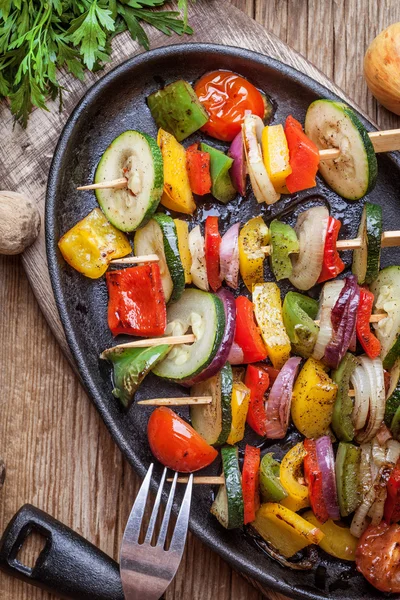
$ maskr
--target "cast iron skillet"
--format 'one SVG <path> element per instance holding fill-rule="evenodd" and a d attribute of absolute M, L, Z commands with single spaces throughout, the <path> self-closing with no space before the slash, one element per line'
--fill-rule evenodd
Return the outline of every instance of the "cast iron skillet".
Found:
<path fill-rule="evenodd" d="M 127 61 L 106 75 L 89 90 L 73 112 L 62 133 L 54 155 L 48 182 L 46 208 L 46 232 L 48 263 L 55 297 L 68 341 L 86 388 L 117 444 L 138 473 L 143 476 L 153 458 L 148 447 L 146 429 L 150 409 L 133 405 L 126 415 L 112 395 L 111 371 L 107 363 L 99 360 L 100 352 L 115 343 L 107 326 L 107 293 L 104 279 L 91 280 L 80 275 L 64 262 L 56 245 L 61 235 L 97 205 L 94 192 L 76 192 L 76 185 L 92 182 L 98 161 L 109 143 L 126 129 L 139 129 L 156 137 L 156 127 L 146 103 L 146 97 L 165 83 L 181 78 L 192 81 L 209 70 L 228 69 L 242 74 L 272 97 L 276 106 L 273 123 L 284 122 L 287 115 L 292 114 L 303 123 L 307 106 L 318 97 L 337 98 L 331 92 L 305 75 L 271 58 L 243 49 L 207 44 L 186 44 L 157 49 Z M 265 585 L 290 596 L 301 598 L 325 598 L 327 594 L 334 599 L 378 598 L 382 596 L 357 573 L 353 564 L 333 559 L 320 551 L 320 566 L 309 572 L 293 571 L 270 559 L 254 545 L 253 541 L 241 530 L 225 531 L 209 513 L 214 490 L 204 486 L 196 486 L 192 508 L 191 528 L 199 537 L 237 569 Z M 202 221 L 207 214 L 219 214 L 222 233 L 231 224 L 261 213 L 267 221 L 293 202 L 293 198 L 287 198 L 272 206 L 258 205 L 251 192 L 246 199 L 238 198 L 225 207 L 217 202 L 201 202 L 193 220 Z M 384 228 L 400 229 L 400 216 L 398 205 L 399 164 L 395 158 L 381 154 L 378 158 L 379 174 L 377 186 L 369 196 L 369 200 L 384 205 Z M 322 200 L 314 194 L 323 194 L 330 204 L 332 214 L 343 221 L 341 238 L 356 237 L 363 202 L 347 202 L 337 196 L 320 180 L 317 188 L 302 195 L 309 206 Z M 138 398 L 172 396 L 188 392 L 150 375 L 137 393 Z M 287 439 L 271 447 L 279 457 L 299 438 L 297 433 L 289 432 Z M 382 266 L 399 263 L 400 255 L 396 248 L 382 250 Z M 245 440 L 259 445 L 260 439 L 248 431 Z M 292 224 L 299 211 L 298 207 L 284 218 Z M 221 465 L 214 463 L 207 473 L 217 473 Z M 206 137 L 195 133 L 185 144 Z M 265 279 L 273 279 L 266 264 Z M 352 253 L 346 253 L 343 258 L 350 264 Z M 290 287 L 285 284 L 280 286 L 285 294 Z M 223 148 L 227 147 L 213 140 L 212 144 Z M 374 127 L 362 119 L 369 131 Z"/>

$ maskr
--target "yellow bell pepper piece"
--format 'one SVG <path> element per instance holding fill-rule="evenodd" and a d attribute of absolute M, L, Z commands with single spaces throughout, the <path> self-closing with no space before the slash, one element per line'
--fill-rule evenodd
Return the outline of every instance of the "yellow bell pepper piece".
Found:
<path fill-rule="evenodd" d="M 310 357 L 306 362 L 297 379 L 293 389 L 291 409 L 291 413 L 293 421 L 297 429 L 307 438 L 317 438 L 325 434 L 331 422 L 334 404 L 337 392 L 337 386 L 329 377 L 326 372 L 326 367 L 320 362 Z"/>
<path fill-rule="evenodd" d="M 308 487 L 304 481 L 302 468 L 306 452 L 303 442 L 299 442 L 286 453 L 281 462 L 280 471 L 280 481 L 289 495 L 281 501 L 282 505 L 295 512 L 310 505 Z"/>
<path fill-rule="evenodd" d="M 284 193 L 286 177 L 291 174 L 292 170 L 289 161 L 289 150 L 283 126 L 280 123 L 279 125 L 267 126 L 263 129 L 262 136 L 262 149 L 264 164 L 270 179 L 276 191 L 280 193 Z"/>
<path fill-rule="evenodd" d="M 263 281 L 263 268 L 265 256 L 265 252 L 261 248 L 269 243 L 270 239 L 269 230 L 262 217 L 260 216 L 249 220 L 240 231 L 238 242 L 239 250 L 239 259 L 240 273 L 245 284 L 249 291 L 252 292 L 253 285 Z"/>
<path fill-rule="evenodd" d="M 324 536 L 322 531 L 291 510 L 277 503 L 267 503 L 260 506 L 256 514 L 256 518 L 252 525 L 263 538 L 268 542 L 282 555 L 289 558 L 307 546 L 313 544 L 319 544 Z"/>
<path fill-rule="evenodd" d="M 290 357 L 291 347 L 291 343 L 285 328 L 282 315 L 282 305 L 279 287 L 275 283 L 270 282 L 253 285 L 253 298 L 255 316 L 268 352 L 269 357 L 274 367 L 280 369 Z"/>
<path fill-rule="evenodd" d="M 190 251 L 189 247 L 188 236 L 188 222 L 178 219 L 174 219 L 175 224 L 177 232 L 178 242 L 178 247 L 179 253 L 184 271 L 185 277 L 185 284 L 191 284 L 192 282 L 191 270 L 192 260 Z"/>
<path fill-rule="evenodd" d="M 131 253 L 132 249 L 126 235 L 111 225 L 103 213 L 99 208 L 95 208 L 83 219 L 77 223 L 67 232 L 61 238 L 58 243 L 59 248 L 66 262 L 79 272 L 90 278 L 95 279 L 101 277 L 106 271 L 112 259 L 123 257 Z"/>
<path fill-rule="evenodd" d="M 160 128 L 158 132 L 157 142 L 160 148 L 163 157 L 164 179 L 164 191 L 161 200 L 162 204 L 171 210 L 187 214 L 191 214 L 195 211 L 196 207 L 191 189 L 186 166 L 186 152 L 184 147 L 176 140 L 174 136 Z"/>
<path fill-rule="evenodd" d="M 227 440 L 227 444 L 234 445 L 243 439 L 244 435 L 246 419 L 250 400 L 250 390 L 241 382 L 234 382 L 232 389 L 232 396 L 231 405 L 232 417 L 231 430 Z"/>
<path fill-rule="evenodd" d="M 326 552 L 339 559 L 353 561 L 355 560 L 355 554 L 358 543 L 359 540 L 350 533 L 350 529 L 343 524 L 336 523 L 330 519 L 322 524 L 318 520 L 312 511 L 308 511 L 303 515 L 303 518 L 313 525 L 319 528 L 325 535 L 319 543 L 320 547 Z"/>

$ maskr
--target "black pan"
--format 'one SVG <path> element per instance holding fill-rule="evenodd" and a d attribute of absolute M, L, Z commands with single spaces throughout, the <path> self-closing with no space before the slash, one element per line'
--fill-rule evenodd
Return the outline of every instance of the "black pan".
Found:
<path fill-rule="evenodd" d="M 208 70 L 230 69 L 243 75 L 272 97 L 277 107 L 273 121 L 281 124 L 290 113 L 303 122 L 308 105 L 318 97 L 337 98 L 331 92 L 305 75 L 271 58 L 243 49 L 212 45 L 186 44 L 157 49 L 129 60 L 110 72 L 89 90 L 71 115 L 63 131 L 54 155 L 48 182 L 46 209 L 46 231 L 48 262 L 54 293 L 67 338 L 87 390 L 119 447 L 138 473 L 142 476 L 153 459 L 148 446 L 145 428 L 151 409 L 133 405 L 127 415 L 111 393 L 112 387 L 110 367 L 98 358 L 101 351 L 115 343 L 107 326 L 107 293 L 104 279 L 90 280 L 77 273 L 64 262 L 56 246 L 61 235 L 96 206 L 94 192 L 76 192 L 77 185 L 92 182 L 98 161 L 109 143 L 124 130 L 137 129 L 156 136 L 156 127 L 146 103 L 146 97 L 163 84 L 181 78 L 193 81 Z M 309 572 L 291 571 L 266 556 L 242 530 L 225 531 L 209 513 L 214 490 L 197 485 L 191 516 L 191 530 L 236 568 L 263 584 L 290 596 L 301 598 L 326 598 L 327 594 L 334 599 L 378 598 L 383 596 L 371 587 L 356 571 L 354 565 L 330 558 L 320 550 L 320 566 Z M 257 204 L 251 192 L 247 199 L 237 199 L 225 207 L 216 202 L 201 202 L 193 220 L 201 221 L 208 214 L 219 214 L 223 232 L 231 224 L 261 213 L 268 220 L 293 203 L 293 198 L 284 199 L 272 207 Z M 369 200 L 384 205 L 384 228 L 400 230 L 400 214 L 398 201 L 399 163 L 393 156 L 378 156 L 379 174 L 377 186 L 369 196 Z M 343 221 L 341 237 L 356 237 L 363 202 L 347 202 L 337 196 L 320 180 L 317 188 L 302 195 L 300 201 L 311 204 L 323 201 L 314 194 L 322 194 L 330 204 L 332 214 Z M 150 375 L 137 393 L 138 398 L 182 395 L 182 389 Z M 383 249 L 382 266 L 399 263 L 400 255 L 398 249 Z M 297 434 L 289 431 L 289 437 L 273 449 L 280 455 L 292 444 Z M 299 210 L 298 206 L 284 218 L 292 224 Z M 251 443 L 260 443 L 249 431 L 245 439 Z M 221 465 L 214 464 L 207 472 L 217 473 Z M 187 143 L 207 137 L 195 134 Z M 344 253 L 345 262 L 350 265 L 351 253 Z M 368 130 L 373 130 L 372 126 L 362 118 Z M 266 279 L 273 278 L 266 267 Z"/>

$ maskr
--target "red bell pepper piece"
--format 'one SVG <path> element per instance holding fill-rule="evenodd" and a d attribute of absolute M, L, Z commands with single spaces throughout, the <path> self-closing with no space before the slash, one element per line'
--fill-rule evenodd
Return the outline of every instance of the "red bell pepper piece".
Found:
<path fill-rule="evenodd" d="M 372 333 L 370 325 L 370 319 L 372 312 L 374 297 L 373 293 L 362 287 L 360 289 L 360 299 L 357 312 L 356 327 L 357 336 L 364 350 L 369 357 L 373 359 L 378 357 L 381 351 L 381 346 L 380 342 L 374 334 Z"/>
<path fill-rule="evenodd" d="M 285 124 L 285 133 L 289 150 L 289 161 L 292 172 L 286 179 L 286 185 L 290 193 L 292 193 L 317 186 L 315 179 L 318 170 L 319 160 L 319 152 L 317 147 L 305 134 L 300 123 L 291 116 L 288 116 Z"/>
<path fill-rule="evenodd" d="M 259 485 L 260 450 L 260 449 L 246 444 L 242 474 L 242 486 L 244 506 L 244 524 L 245 524 L 255 521 L 256 512 L 260 506 Z"/>
<path fill-rule="evenodd" d="M 215 293 L 221 286 L 220 269 L 220 259 L 219 257 L 220 253 L 221 237 L 218 228 L 218 216 L 209 216 L 206 218 L 205 229 L 205 254 L 207 274 L 208 281 L 210 286 Z"/>
<path fill-rule="evenodd" d="M 202 196 L 211 192 L 212 181 L 210 171 L 210 154 L 199 150 L 197 143 L 188 147 L 186 151 L 186 165 L 191 189 L 194 194 Z"/>
<path fill-rule="evenodd" d="M 267 351 L 256 323 L 254 317 L 253 303 L 246 297 L 240 296 L 235 299 L 236 307 L 236 325 L 234 341 L 241 347 L 244 356 L 243 363 L 250 363 L 264 360 L 267 356 Z"/>
<path fill-rule="evenodd" d="M 107 286 L 109 295 L 108 314 L 108 325 L 114 336 L 121 334 L 140 336 L 156 336 L 163 335 L 165 331 L 167 318 L 166 313 L 166 306 L 158 264 L 145 264 L 147 265 L 133 267 L 120 270 L 110 271 L 106 273 Z"/>
<path fill-rule="evenodd" d="M 341 222 L 333 217 L 329 217 L 325 241 L 323 261 L 321 272 L 317 283 L 321 283 L 334 278 L 344 270 L 345 266 L 338 253 L 336 245 L 339 232 L 341 226 Z"/>
<path fill-rule="evenodd" d="M 312 509 L 317 519 L 322 523 L 326 522 L 329 517 L 323 498 L 322 485 L 322 473 L 318 465 L 316 450 L 316 442 L 312 439 L 304 439 L 304 447 L 307 453 L 304 459 L 304 472 L 309 491 L 309 497 Z"/>
<path fill-rule="evenodd" d="M 400 459 L 392 471 L 387 484 L 387 496 L 384 508 L 384 519 L 388 524 L 397 523 L 400 519 Z"/>
<path fill-rule="evenodd" d="M 250 365 L 247 367 L 244 384 L 250 389 L 250 401 L 246 420 L 250 426 L 259 436 L 266 436 L 266 423 L 265 394 L 269 387 L 270 383 L 270 378 L 268 372 L 260 365 Z"/>

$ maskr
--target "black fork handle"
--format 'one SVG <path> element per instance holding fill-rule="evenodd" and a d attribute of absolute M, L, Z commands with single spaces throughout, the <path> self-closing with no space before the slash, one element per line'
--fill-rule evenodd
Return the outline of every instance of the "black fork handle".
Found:
<path fill-rule="evenodd" d="M 118 563 L 82 537 L 49 515 L 31 505 L 25 504 L 14 516 L 9 523 L 0 541 L 0 569 L 6 573 L 30 584 L 41 588 L 68 600 L 125 600 L 121 582 Z M 29 534 L 36 531 L 46 539 L 46 543 L 35 564 L 32 568 L 23 565 L 17 559 L 18 553 Z"/>

